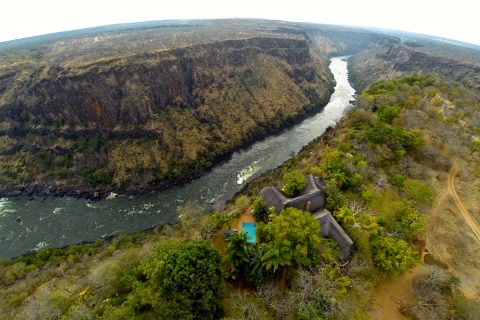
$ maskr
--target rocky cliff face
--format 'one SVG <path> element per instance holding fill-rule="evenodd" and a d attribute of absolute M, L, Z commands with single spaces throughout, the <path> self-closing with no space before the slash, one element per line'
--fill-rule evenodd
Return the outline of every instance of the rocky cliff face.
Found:
<path fill-rule="evenodd" d="M 236 75 L 236 70 L 263 55 L 281 60 L 290 65 L 289 75 L 297 83 L 304 81 L 310 82 L 314 80 L 316 70 L 305 41 L 285 39 L 264 39 L 257 38 L 246 40 L 235 40 L 166 51 L 108 60 L 73 69 L 43 67 L 32 74 L 16 88 L 15 98 L 0 106 L 0 115 L 3 120 L 21 124 L 36 124 L 51 125 L 58 122 L 71 126 L 98 127 L 113 127 L 121 125 L 142 125 L 167 106 L 197 107 L 204 103 L 206 90 L 215 83 Z M 17 74 L 5 74 L 0 88 L 0 92 L 6 92 Z M 328 77 L 327 73 L 323 70 L 323 76 Z"/>
<path fill-rule="evenodd" d="M 61 190 L 76 187 L 77 191 L 114 190 L 133 192 L 167 184 L 200 172 L 214 161 L 255 138 L 277 129 L 289 122 L 319 108 L 327 102 L 333 87 L 333 79 L 325 63 L 312 54 L 306 40 L 287 38 L 253 38 L 244 40 L 230 40 L 106 59 L 78 66 L 40 64 L 34 68 L 4 71 L 0 77 L 0 147 L 3 151 L 0 155 L 0 190 L 48 185 Z"/>
<path fill-rule="evenodd" d="M 377 44 L 353 57 L 351 67 L 355 84 L 358 90 L 365 88 L 369 83 L 380 80 L 389 80 L 402 75 L 410 73 L 422 73 L 439 76 L 448 79 L 460 82 L 467 87 L 472 88 L 480 89 L 480 63 L 474 63 L 470 61 L 464 61 L 461 56 L 443 56 L 438 54 L 423 52 L 421 48 L 412 48 L 405 45 L 379 45 Z"/>

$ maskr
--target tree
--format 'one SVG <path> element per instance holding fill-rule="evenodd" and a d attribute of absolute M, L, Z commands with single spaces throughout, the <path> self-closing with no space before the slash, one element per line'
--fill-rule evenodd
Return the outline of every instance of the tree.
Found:
<path fill-rule="evenodd" d="M 262 222 L 260 221 L 267 222 L 268 220 L 268 215 L 265 210 L 266 202 L 262 199 L 257 196 L 258 197 L 255 197 L 253 201 L 252 214 L 258 222 Z"/>
<path fill-rule="evenodd" d="M 285 183 L 284 187 L 282 189 L 285 194 L 289 197 L 293 197 L 297 195 L 302 191 L 304 190 L 307 184 L 307 180 L 303 174 L 297 170 L 293 170 L 284 174 L 283 178 Z"/>
<path fill-rule="evenodd" d="M 418 259 L 417 253 L 410 248 L 407 242 L 387 236 L 376 236 L 370 242 L 372 249 L 373 262 L 376 268 L 385 273 L 396 276 L 401 274 L 415 265 Z"/>
<path fill-rule="evenodd" d="M 320 232 L 320 227 L 318 223 L 309 213 L 293 208 L 288 208 L 281 211 L 279 215 L 275 216 L 268 224 L 259 226 L 260 232 L 263 238 L 265 251 L 262 261 L 266 269 L 275 271 L 279 268 L 282 268 L 282 286 L 286 285 L 285 284 L 289 266 L 297 267 L 302 266 L 307 267 L 318 263 L 320 259 L 320 249 L 321 245 Z"/>
<path fill-rule="evenodd" d="M 154 290 L 159 292 L 164 302 L 160 304 L 157 311 L 163 318 L 179 319 L 219 319 L 224 313 L 218 301 L 221 288 L 221 278 L 220 257 L 217 251 L 206 241 L 178 243 L 167 240 L 156 247 L 150 259 L 145 266 L 145 273 Z"/>
<path fill-rule="evenodd" d="M 249 249 L 250 247 L 247 241 L 247 234 L 244 232 L 240 232 L 238 233 L 234 233 L 229 237 L 227 247 L 227 260 L 231 265 L 230 272 L 233 277 L 243 274 L 247 269 L 246 267 L 249 261 Z"/>

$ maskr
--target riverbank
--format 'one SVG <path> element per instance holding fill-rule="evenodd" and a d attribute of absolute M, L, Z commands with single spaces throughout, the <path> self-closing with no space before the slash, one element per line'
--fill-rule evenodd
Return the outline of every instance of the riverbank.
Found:
<path fill-rule="evenodd" d="M 321 112 L 328 102 L 333 91 L 333 85 L 330 89 L 330 94 L 319 101 L 315 103 L 304 106 L 296 116 L 278 117 L 273 119 L 271 123 L 281 123 L 277 127 L 269 125 L 261 125 L 255 129 L 255 133 L 250 135 L 244 139 L 242 144 L 235 146 L 227 152 L 217 156 L 213 159 L 205 160 L 208 165 L 195 172 L 171 181 L 165 181 L 161 183 L 133 189 L 122 187 L 107 186 L 100 188 L 89 185 L 60 186 L 53 183 L 43 184 L 39 183 L 13 188 L 4 189 L 0 185 L 0 197 L 11 197 L 24 196 L 31 197 L 35 196 L 44 197 L 62 197 L 67 196 L 92 200 L 99 200 L 107 198 L 112 192 L 121 195 L 139 195 L 151 192 L 159 192 L 180 185 L 187 183 L 199 178 L 217 166 L 229 160 L 235 152 L 246 150 L 254 144 L 270 136 L 281 135 L 283 131 L 287 130 L 300 123 L 315 114 Z M 93 135 L 90 131 L 88 135 Z M 71 132 L 68 136 L 73 136 Z"/>
<path fill-rule="evenodd" d="M 29 197 L 21 195 L 9 198 L 4 198 L 0 223 L 9 232 L 0 236 L 0 251 L 4 257 L 14 256 L 35 248 L 62 246 L 83 241 L 91 241 L 114 234 L 123 234 L 147 229 L 160 224 L 174 222 L 177 218 L 177 208 L 187 203 L 195 203 L 207 210 L 219 210 L 248 183 L 269 169 L 276 167 L 298 152 L 304 146 L 322 134 L 329 126 L 333 126 L 341 118 L 353 99 L 354 89 L 349 86 L 346 69 L 347 63 L 339 58 L 333 58 L 331 68 L 336 80 L 335 93 L 330 97 L 330 101 L 322 111 L 287 129 L 283 130 L 282 134 L 271 135 L 247 148 L 234 153 L 229 160 L 215 166 L 199 178 L 158 192 L 152 192 L 131 196 L 120 196 L 110 200 L 93 201 L 76 197 Z M 249 178 L 239 180 L 239 175 L 249 169 Z M 19 224 L 17 217 L 21 217 Z"/>
<path fill-rule="evenodd" d="M 209 215 L 202 215 L 198 207 L 185 204 L 180 208 L 181 224 L 158 226 L 153 231 L 118 236 L 111 240 L 59 249 L 47 248 L 0 265 L 0 278 L 4 285 L 0 290 L 0 310 L 9 315 L 37 312 L 40 307 L 67 315 L 90 314 L 112 316 L 111 310 L 126 312 L 137 300 L 130 299 L 138 286 L 124 286 L 132 282 L 146 284 L 142 272 L 146 259 L 156 252 L 156 245 L 172 239 L 179 243 L 206 240 L 213 245 L 223 258 L 228 257 L 224 243 L 218 246 L 218 238 L 223 239 L 223 232 L 236 226 L 235 217 L 251 211 L 252 198 L 245 195 L 255 194 L 259 188 L 269 185 L 280 186 L 283 173 L 294 170 L 321 175 L 325 179 L 328 190 L 326 202 L 338 221 L 355 242 L 357 249 L 348 264 L 339 267 L 338 260 L 319 266 L 311 275 L 299 268 L 288 277 L 290 283 L 282 294 L 275 288 L 281 273 L 270 272 L 267 282 L 270 286 L 249 287 L 249 296 L 229 278 L 225 278 L 226 287 L 221 299 L 227 317 L 239 319 L 245 310 L 254 310 L 268 320 L 279 314 L 298 314 L 297 297 L 301 296 L 330 320 L 340 315 L 347 319 L 362 318 L 382 319 L 385 315 L 415 317 L 419 314 L 432 314 L 439 319 L 445 319 L 452 315 L 467 319 L 478 312 L 478 272 L 473 272 L 479 257 L 466 224 L 457 210 L 463 206 L 473 215 L 477 215 L 478 196 L 474 191 L 479 179 L 478 152 L 469 155 L 469 136 L 476 133 L 474 120 L 466 118 L 463 124 L 430 115 L 435 103 L 409 105 L 410 98 L 420 90 L 422 98 L 441 88 L 445 107 L 460 91 L 442 83 L 428 85 L 430 78 L 410 77 L 377 86 L 367 93 L 359 96 L 357 104 L 363 106 L 352 111 L 336 126 L 309 144 L 283 164 L 254 179 L 244 194 L 236 197 L 225 209 Z M 377 106 L 367 102 L 386 95 L 393 99 L 398 92 L 404 92 L 397 101 L 400 109 L 390 118 L 384 116 L 389 105 Z M 480 98 L 463 91 L 462 97 L 473 102 L 456 108 L 476 114 L 474 107 Z M 461 202 L 445 201 L 444 190 L 453 186 Z M 387 133 L 388 139 L 379 139 L 375 133 L 378 128 L 395 128 Z M 433 292 L 435 308 L 425 310 L 423 302 Z M 413 258 L 425 273 L 408 273 L 408 266 L 412 265 Z M 459 162 L 463 169 L 453 182 L 456 170 L 449 171 L 452 161 Z M 456 115 L 451 108 L 439 108 L 440 115 L 448 118 Z M 335 304 L 313 304 L 317 301 L 329 301 L 334 296 Z M 384 296 L 393 289 L 406 294 Z M 148 312 L 146 308 L 134 308 L 133 314 Z M 385 94 L 374 90 L 385 87 L 392 91 Z M 445 147 L 443 134 L 447 135 L 452 143 Z M 142 297 L 148 298 L 151 291 L 141 291 Z M 386 239 L 396 245 L 381 246 Z M 420 290 L 422 284 L 428 285 L 428 291 Z M 268 297 L 262 294 L 266 288 L 270 288 Z M 246 275 L 238 271 L 235 279 Z M 426 247 L 422 236 L 426 230 Z M 404 268 L 391 268 L 395 264 Z"/>

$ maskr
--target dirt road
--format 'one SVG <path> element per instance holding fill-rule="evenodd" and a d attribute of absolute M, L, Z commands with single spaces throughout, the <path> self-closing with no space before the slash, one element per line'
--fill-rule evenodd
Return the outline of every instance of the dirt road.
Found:
<path fill-rule="evenodd" d="M 448 192 L 453 198 L 457 207 L 468 226 L 470 227 L 473 233 L 476 237 L 479 242 L 480 240 L 480 229 L 477 222 L 475 220 L 465 207 L 462 202 L 456 191 L 454 181 L 455 183 L 455 177 L 460 173 L 460 167 L 455 163 L 450 170 L 448 175 L 448 179 L 447 184 Z"/>

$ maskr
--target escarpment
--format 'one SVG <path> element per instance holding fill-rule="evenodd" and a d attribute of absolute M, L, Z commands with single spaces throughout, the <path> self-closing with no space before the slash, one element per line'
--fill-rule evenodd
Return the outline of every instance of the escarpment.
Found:
<path fill-rule="evenodd" d="M 147 190 L 152 186 L 161 186 L 198 173 L 212 165 L 215 160 L 252 140 L 275 130 L 322 106 L 327 102 L 333 87 L 333 80 L 324 61 L 312 54 L 306 40 L 286 38 L 258 38 L 240 40 L 229 40 L 180 48 L 142 53 L 106 59 L 74 66 L 45 64 L 19 72 L 10 70 L 0 75 L 0 143 L 2 148 L 0 172 L 3 191 L 15 188 L 25 189 L 33 185 L 48 185 L 60 190 L 76 188 L 78 192 L 100 190 L 116 190 L 128 192 Z"/>
<path fill-rule="evenodd" d="M 480 89 L 480 62 L 475 63 L 475 59 L 465 59 L 460 55 L 440 55 L 422 51 L 423 47 L 416 48 L 398 44 L 394 45 L 375 45 L 355 56 L 352 60 L 351 70 L 353 74 L 353 80 L 358 90 L 364 89 L 370 83 L 380 80 L 388 80 L 403 75 L 411 73 L 423 73 L 437 76 L 459 82 L 467 87 L 475 89 Z M 480 59 L 480 54 L 477 52 L 477 59 Z"/>
<path fill-rule="evenodd" d="M 296 84 L 315 82 L 316 68 L 304 40 L 266 39 L 255 38 L 248 40 L 234 40 L 165 51 L 119 58 L 70 69 L 61 68 L 35 72 L 23 83 L 24 88 L 18 92 L 15 100 L 1 106 L 1 113 L 4 119 L 24 124 L 52 124 L 59 121 L 63 124 L 75 126 L 114 127 L 120 125 L 135 125 L 144 124 L 167 106 L 197 107 L 205 103 L 205 95 L 208 88 L 223 81 L 228 78 L 238 76 L 237 71 L 260 59 L 265 59 L 281 61 L 289 67 L 283 69 Z M 327 72 L 323 71 L 322 80 L 328 80 Z M 316 95 L 321 96 L 326 92 L 319 91 Z"/>

